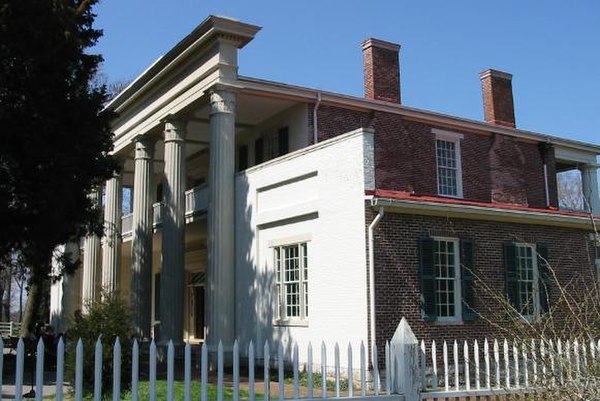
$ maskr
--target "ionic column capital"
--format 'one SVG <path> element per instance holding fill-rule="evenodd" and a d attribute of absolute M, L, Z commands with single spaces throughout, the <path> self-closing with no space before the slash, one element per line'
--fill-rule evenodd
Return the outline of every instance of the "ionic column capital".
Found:
<path fill-rule="evenodd" d="M 164 131 L 163 129 L 164 141 L 165 143 L 172 142 L 180 142 L 184 141 L 186 136 L 186 132 L 187 122 L 176 118 L 171 116 L 164 119 Z"/>
<path fill-rule="evenodd" d="M 215 90 L 210 93 L 210 105 L 211 107 L 210 114 L 225 113 L 231 114 L 235 113 L 236 94 L 234 92 L 226 90 Z"/>
<path fill-rule="evenodd" d="M 589 172 L 593 173 L 597 171 L 600 166 L 600 165 L 591 163 L 587 163 L 589 164 L 583 164 L 579 166 L 580 171 L 585 172 Z"/>
<path fill-rule="evenodd" d="M 134 137 L 132 141 L 135 146 L 134 160 L 149 159 L 153 158 L 154 149 L 157 138 L 153 136 L 143 135 L 139 135 Z"/>

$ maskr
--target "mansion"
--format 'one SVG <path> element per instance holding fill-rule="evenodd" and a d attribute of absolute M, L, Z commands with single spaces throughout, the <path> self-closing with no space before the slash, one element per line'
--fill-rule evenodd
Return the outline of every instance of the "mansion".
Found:
<path fill-rule="evenodd" d="M 479 291 L 475 281 L 481 280 L 511 302 L 523 316 L 534 318 L 546 312 L 558 295 L 546 272 L 552 268 L 558 281 L 575 285 L 573 278 L 596 281 L 599 243 L 592 230 L 600 212 L 597 171 L 600 146 L 519 129 L 515 121 L 511 74 L 495 70 L 482 71 L 484 122 L 407 107 L 401 103 L 399 45 L 372 38 L 362 42 L 365 97 L 361 98 L 238 75 L 238 52 L 253 40 L 260 27 L 212 15 L 151 66 L 106 106 L 117 115 L 112 122 L 115 156 L 122 164 L 122 172 L 107 181 L 103 193 L 92 194 L 104 207 L 105 237 L 88 236 L 78 244 L 66 244 L 79 252 L 82 268 L 53 285 L 51 292 L 51 323 L 61 332 L 72 315 L 100 296 L 101 291 L 116 291 L 131 304 L 139 337 L 182 342 L 233 343 L 296 342 L 302 347 L 324 340 L 381 347 L 392 335 L 401 318 L 405 316 L 419 339 L 472 338 L 494 332 L 493 325 L 479 316 L 494 308 L 492 295 Z M 558 173 L 571 170 L 580 175 L 585 201 L 581 210 L 565 210 L 559 206 Z M 123 188 L 131 188 L 132 213 L 123 213 Z"/>

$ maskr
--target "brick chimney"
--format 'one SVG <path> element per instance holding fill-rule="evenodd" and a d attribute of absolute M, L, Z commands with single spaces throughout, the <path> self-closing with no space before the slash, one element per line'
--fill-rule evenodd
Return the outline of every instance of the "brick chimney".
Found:
<path fill-rule="evenodd" d="M 364 63 L 364 83 L 365 97 L 368 99 L 373 99 L 397 103 L 401 103 L 400 80 L 399 55 L 400 45 L 372 38 L 364 41 L 362 44 Z"/>
<path fill-rule="evenodd" d="M 482 89 L 484 112 L 484 118 L 486 122 L 493 124 L 515 128 L 515 120 L 513 99 L 512 86 L 512 74 L 491 69 L 480 73 Z"/>

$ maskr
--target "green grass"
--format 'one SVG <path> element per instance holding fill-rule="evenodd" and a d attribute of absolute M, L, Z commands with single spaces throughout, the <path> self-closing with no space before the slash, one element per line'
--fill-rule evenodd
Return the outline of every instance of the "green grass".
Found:
<path fill-rule="evenodd" d="M 163 380 L 156 381 L 156 400 L 167 400 L 167 382 Z M 177 380 L 174 384 L 174 400 L 180 401 L 184 401 L 185 387 L 184 382 Z M 149 400 L 150 389 L 149 382 L 139 382 L 138 399 L 141 401 Z M 192 381 L 190 386 L 191 394 L 191 398 L 195 400 L 200 400 L 201 386 L 198 381 Z M 208 400 L 217 400 L 217 386 L 213 384 L 208 384 Z M 224 400 L 233 400 L 233 389 L 229 387 L 225 387 L 224 392 Z M 121 394 L 121 401 L 131 401 L 131 392 L 127 391 Z M 249 395 L 248 391 L 244 390 L 240 390 L 240 399 L 248 399 Z M 84 401 L 94 401 L 93 392 L 86 394 L 83 398 Z M 67 394 L 64 399 L 67 401 L 72 401 L 74 398 L 74 394 Z M 104 400 L 112 400 L 112 393 L 105 395 Z M 54 396 L 44 397 L 44 399 L 53 400 Z M 262 394 L 257 394 L 257 399 L 262 399 Z"/>
<path fill-rule="evenodd" d="M 322 387 L 323 382 L 321 373 L 313 372 L 313 388 L 318 389 Z M 308 387 L 308 374 L 305 370 L 299 373 L 299 387 Z M 333 377 L 328 377 L 326 385 L 328 391 L 332 391 L 335 390 L 335 382 Z M 340 391 L 347 391 L 349 384 L 348 379 L 344 378 L 340 378 Z M 293 376 L 287 376 L 285 380 L 286 385 L 293 385 Z"/>

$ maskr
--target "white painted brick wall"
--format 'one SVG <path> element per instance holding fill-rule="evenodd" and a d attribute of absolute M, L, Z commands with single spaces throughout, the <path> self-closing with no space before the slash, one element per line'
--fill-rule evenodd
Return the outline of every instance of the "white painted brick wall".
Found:
<path fill-rule="evenodd" d="M 366 242 L 364 208 L 365 190 L 373 187 L 373 132 L 369 130 L 358 130 L 312 146 L 247 170 L 236 177 L 236 271 L 237 335 L 244 347 L 251 340 L 258 344 L 258 354 L 262 356 L 262 348 L 266 339 L 274 342 L 282 340 L 290 349 L 294 340 L 299 343 L 301 359 L 305 359 L 307 343 L 313 340 L 314 362 L 320 362 L 320 340 L 326 340 L 329 346 L 328 365 L 333 363 L 333 343 L 339 341 L 342 361 L 346 360 L 348 342 L 352 343 L 357 353 L 361 341 L 367 341 L 367 321 Z M 275 280 L 272 243 L 300 238 L 309 238 L 309 317 L 307 326 L 274 325 L 275 298 Z M 354 365 L 358 366 L 358 353 Z"/>

